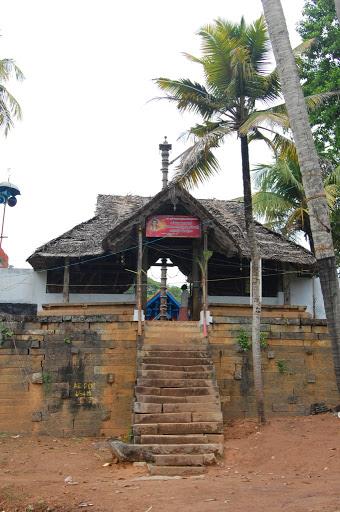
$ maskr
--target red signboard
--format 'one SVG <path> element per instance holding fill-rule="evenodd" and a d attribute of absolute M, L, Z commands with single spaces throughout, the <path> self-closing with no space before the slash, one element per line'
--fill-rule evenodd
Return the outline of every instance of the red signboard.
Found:
<path fill-rule="evenodd" d="M 146 237 L 161 237 L 184 238 L 201 238 L 201 224 L 199 219 L 195 217 L 176 215 L 172 216 L 162 215 L 156 215 L 147 219 L 146 228 Z"/>
<path fill-rule="evenodd" d="M 6 253 L 4 252 L 2 248 L 0 248 L 0 268 L 8 268 L 8 257 Z"/>

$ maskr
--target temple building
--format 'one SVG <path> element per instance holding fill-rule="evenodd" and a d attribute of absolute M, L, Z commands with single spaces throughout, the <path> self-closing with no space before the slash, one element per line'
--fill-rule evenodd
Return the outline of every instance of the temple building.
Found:
<path fill-rule="evenodd" d="M 37 272 L 43 271 L 46 289 L 45 302 L 100 302 L 138 301 L 138 262 L 140 258 L 142 274 L 141 303 L 144 311 L 146 304 L 146 277 L 148 269 L 164 258 L 171 261 L 187 278 L 190 288 L 192 308 L 191 319 L 198 320 L 202 309 L 202 274 L 199 262 L 205 247 L 213 253 L 208 262 L 207 281 L 208 303 L 231 304 L 249 304 L 250 255 L 245 226 L 243 204 L 238 201 L 227 201 L 212 199 L 196 199 L 186 191 L 176 186 L 164 188 L 155 197 L 99 195 L 95 216 L 39 248 L 27 260 Z M 313 255 L 306 249 L 256 222 L 256 233 L 262 261 L 262 287 L 263 303 L 267 305 L 290 305 L 292 282 L 311 280 L 315 262 Z M 136 294 L 128 293 L 132 286 Z M 164 225 L 157 228 L 156 223 Z"/>
<path fill-rule="evenodd" d="M 6 402 L 0 416 L 0 429 L 5 432 L 48 434 L 55 436 L 107 436 L 130 440 L 151 452 L 149 470 L 154 475 L 183 475 L 202 472 L 204 465 L 214 463 L 223 450 L 223 431 L 229 419 L 251 417 L 257 414 L 251 353 L 252 301 L 250 292 L 251 262 L 242 201 L 236 200 L 198 199 L 177 184 L 167 181 L 170 143 L 160 144 L 162 155 L 162 190 L 153 197 L 98 195 L 95 216 L 38 248 L 28 259 L 33 269 L 0 268 L 0 390 Z M 257 222 L 255 228 L 260 255 L 262 276 L 261 353 L 265 411 L 268 416 L 308 414 L 322 402 L 334 408 L 338 400 L 331 349 L 317 277 L 315 257 L 308 250 Z M 182 306 L 168 291 L 167 270 L 175 267 L 185 276 L 186 284 Z M 155 266 L 160 268 L 161 289 L 152 297 L 148 297 L 147 272 Z"/>

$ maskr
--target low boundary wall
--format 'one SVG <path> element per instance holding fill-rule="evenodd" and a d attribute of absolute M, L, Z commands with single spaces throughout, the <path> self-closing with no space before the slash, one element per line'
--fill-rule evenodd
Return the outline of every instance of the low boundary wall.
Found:
<path fill-rule="evenodd" d="M 69 305 L 44 310 L 39 316 L 29 317 L 0 316 L 0 432 L 34 433 L 58 436 L 122 436 L 128 440 L 136 375 L 137 323 L 133 321 L 133 305 L 126 304 L 86 305 Z M 267 341 L 267 346 L 262 352 L 266 412 L 268 416 L 279 415 L 308 415 L 312 403 L 324 401 L 331 407 L 339 404 L 340 398 L 335 381 L 331 349 L 325 321 L 310 319 L 303 308 L 276 308 L 266 307 L 263 312 L 261 329 Z M 251 351 L 241 352 L 236 339 L 241 329 L 251 332 L 251 308 L 244 306 L 211 306 L 210 310 L 215 322 L 209 329 L 209 341 L 222 401 L 224 420 L 256 416 L 252 370 Z"/>

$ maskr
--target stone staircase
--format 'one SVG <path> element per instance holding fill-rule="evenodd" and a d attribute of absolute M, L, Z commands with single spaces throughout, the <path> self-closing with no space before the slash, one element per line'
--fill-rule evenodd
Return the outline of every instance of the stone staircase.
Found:
<path fill-rule="evenodd" d="M 201 335 L 198 322 L 170 322 L 154 321 L 146 322 L 144 341 L 138 352 L 138 372 L 135 390 L 134 417 L 133 433 L 135 443 L 143 445 L 154 454 L 155 462 L 149 465 L 149 470 L 152 475 L 175 475 L 198 474 L 204 472 L 204 466 L 215 463 L 217 455 L 223 455 L 223 426 L 220 399 L 215 377 L 214 367 L 209 355 L 208 343 Z"/>

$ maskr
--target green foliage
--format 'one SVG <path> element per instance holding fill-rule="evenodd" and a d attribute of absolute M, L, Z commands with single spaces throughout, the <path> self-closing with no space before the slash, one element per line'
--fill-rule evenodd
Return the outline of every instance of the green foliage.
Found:
<path fill-rule="evenodd" d="M 155 81 L 167 95 L 166 99 L 174 103 L 181 112 L 187 111 L 201 116 L 202 122 L 190 128 L 187 135 L 194 140 L 193 145 L 182 155 L 175 179 L 188 188 L 211 177 L 219 168 L 212 151 L 221 145 L 225 137 L 235 132 L 247 136 L 256 130 L 261 139 L 263 127 L 268 128 L 268 121 L 273 127 L 288 128 L 288 118 L 284 107 L 274 109 L 263 108 L 263 103 L 269 103 L 280 98 L 280 86 L 276 69 L 269 73 L 268 64 L 270 57 L 269 39 L 264 18 L 261 17 L 251 24 L 246 24 L 243 17 L 239 23 L 234 23 L 221 19 L 215 20 L 213 24 L 202 27 L 200 32 L 202 56 L 198 58 L 186 53 L 186 57 L 203 68 L 205 79 L 204 85 L 185 79 L 172 80 L 167 78 L 159 78 Z"/>
<path fill-rule="evenodd" d="M 2 321 L 0 321 L 0 347 L 7 339 L 11 338 L 14 334 L 7 326 L 6 327 Z"/>
<path fill-rule="evenodd" d="M 43 372 L 42 376 L 42 380 L 44 391 L 48 393 L 50 391 L 52 382 L 52 375 L 48 372 Z"/>
<path fill-rule="evenodd" d="M 314 44 L 301 59 L 300 74 L 304 82 L 303 87 L 305 94 L 309 95 L 326 91 L 333 91 L 340 88 L 340 69 L 339 62 L 340 56 L 339 23 L 337 19 L 334 0 L 305 0 L 302 19 L 299 25 L 298 30 L 303 40 L 314 38 Z M 340 104 L 338 98 L 331 98 L 322 106 L 310 113 L 310 119 L 318 152 L 334 163 L 338 162 L 338 150 L 340 143 Z"/>
<path fill-rule="evenodd" d="M 22 116 L 21 108 L 18 102 L 14 97 L 7 89 L 4 84 L 9 81 L 13 77 L 20 81 L 24 79 L 24 76 L 22 72 L 15 63 L 13 59 L 1 59 L 0 62 L 0 127 L 3 129 L 6 136 L 14 123 L 14 119 L 20 120 Z"/>
<path fill-rule="evenodd" d="M 70 338 L 69 337 L 65 337 L 64 339 L 64 343 L 67 344 L 71 344 L 72 342 Z"/>
<path fill-rule="evenodd" d="M 291 157 L 282 157 L 279 153 L 277 159 L 273 164 L 259 165 L 254 169 L 253 181 L 258 190 L 253 196 L 253 203 L 254 211 L 260 219 L 264 219 L 267 226 L 293 239 L 296 237 L 297 232 L 302 231 L 309 242 L 313 252 L 313 241 L 307 204 L 299 165 L 296 157 L 291 152 Z M 333 241 L 337 258 L 340 262 L 340 232 L 339 228 L 340 214 L 340 167 L 334 169 L 324 162 L 323 167 L 325 193 L 330 211 Z"/>
<path fill-rule="evenodd" d="M 240 348 L 243 352 L 246 352 L 250 350 L 251 346 L 251 344 L 250 339 L 248 334 L 244 329 L 240 329 L 239 333 L 236 339 L 237 342 Z"/>
<path fill-rule="evenodd" d="M 269 346 L 268 341 L 268 333 L 262 331 L 261 333 L 260 331 L 260 346 L 262 350 L 266 350 L 268 347 Z"/>
<path fill-rule="evenodd" d="M 288 373 L 288 369 L 287 362 L 284 360 L 278 360 L 276 363 L 279 373 L 282 374 Z"/>
<path fill-rule="evenodd" d="M 240 329 L 239 333 L 236 339 L 239 346 L 241 350 L 245 352 L 249 351 L 251 347 L 251 343 L 249 334 L 243 329 Z M 266 350 L 268 347 L 268 333 L 264 332 L 260 332 L 260 344 L 261 350 Z"/>
<path fill-rule="evenodd" d="M 160 290 L 161 284 L 161 283 L 148 277 L 147 282 L 147 296 L 148 300 L 151 297 Z M 180 301 L 181 295 L 181 290 L 179 287 L 175 286 L 168 286 L 167 289 L 175 298 L 178 301 Z"/>

